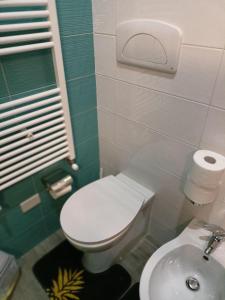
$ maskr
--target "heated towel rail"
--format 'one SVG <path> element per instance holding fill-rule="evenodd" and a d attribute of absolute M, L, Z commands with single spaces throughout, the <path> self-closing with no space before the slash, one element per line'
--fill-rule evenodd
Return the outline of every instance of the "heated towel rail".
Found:
<path fill-rule="evenodd" d="M 75 158 L 75 152 L 71 125 L 62 54 L 55 0 L 0 0 L 0 57 L 3 56 L 50 48 L 52 52 L 57 87 L 25 97 L 0 104 L 0 191 L 63 159 L 68 159 L 74 169 L 78 168 L 74 162 Z"/>

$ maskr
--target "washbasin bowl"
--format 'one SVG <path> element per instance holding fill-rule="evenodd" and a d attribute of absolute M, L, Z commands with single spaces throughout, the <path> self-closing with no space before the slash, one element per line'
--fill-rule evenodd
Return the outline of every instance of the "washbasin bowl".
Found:
<path fill-rule="evenodd" d="M 203 300 L 210 300 L 214 299 L 221 300 L 225 300 L 225 269 L 214 259 L 210 257 L 208 261 L 203 258 L 202 251 L 196 247 L 189 245 L 184 245 L 170 252 L 160 260 L 153 271 L 149 285 L 150 299 L 155 300 L 173 300 L 177 298 L 184 300 L 196 299 Z M 160 289 L 158 289 L 158 285 L 160 282 Z"/>
<path fill-rule="evenodd" d="M 225 300 L 225 251 L 223 244 L 208 258 L 204 256 L 204 248 L 207 243 L 204 237 L 210 234 L 203 229 L 195 227 L 196 221 L 190 224 L 179 237 L 158 249 L 148 261 L 143 271 L 140 286 L 140 296 L 141 300 Z"/>

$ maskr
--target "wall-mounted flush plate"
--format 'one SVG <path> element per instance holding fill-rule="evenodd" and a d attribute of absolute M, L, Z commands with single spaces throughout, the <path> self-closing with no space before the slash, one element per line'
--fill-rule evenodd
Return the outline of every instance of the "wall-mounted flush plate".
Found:
<path fill-rule="evenodd" d="M 177 70 L 182 39 L 182 33 L 180 29 L 170 24 L 158 20 L 142 19 L 134 19 L 136 20 L 127 21 L 120 24 L 117 28 L 117 60 L 121 63 L 157 70 L 169 73 L 175 73 Z"/>
<path fill-rule="evenodd" d="M 35 195 L 29 198 L 21 203 L 20 202 L 20 207 L 23 213 L 26 213 L 27 212 L 36 206 L 40 204 L 41 201 L 40 198 L 39 194 L 35 194 Z"/>

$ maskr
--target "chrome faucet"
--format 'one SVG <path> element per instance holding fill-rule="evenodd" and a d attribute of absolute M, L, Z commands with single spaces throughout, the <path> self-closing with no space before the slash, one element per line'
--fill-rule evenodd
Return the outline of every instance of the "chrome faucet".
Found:
<path fill-rule="evenodd" d="M 203 227 L 204 228 L 209 231 L 212 232 L 212 236 L 210 238 L 207 246 L 205 250 L 204 249 L 204 253 L 207 257 L 209 255 L 217 248 L 221 241 L 225 241 L 225 230 L 222 228 L 216 225 L 212 224 L 204 224 Z"/>

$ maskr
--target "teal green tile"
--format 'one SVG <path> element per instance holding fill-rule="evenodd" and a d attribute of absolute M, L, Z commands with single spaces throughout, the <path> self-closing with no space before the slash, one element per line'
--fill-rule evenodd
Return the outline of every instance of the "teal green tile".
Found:
<path fill-rule="evenodd" d="M 72 118 L 72 123 L 74 139 L 75 139 L 75 144 L 79 144 L 90 138 L 97 136 L 98 132 L 97 117 L 97 111 L 98 110 L 94 109 L 93 110 L 83 113 Z"/>
<path fill-rule="evenodd" d="M 99 153 L 98 138 L 97 136 L 84 142 L 76 146 L 76 148 L 77 162 L 80 167 L 80 171 L 81 171 L 94 162 L 99 160 Z"/>
<path fill-rule="evenodd" d="M 52 234 L 60 228 L 60 213 L 59 211 L 57 212 L 53 212 L 46 216 L 45 219 L 45 228 L 48 235 L 50 235 Z"/>
<path fill-rule="evenodd" d="M 8 97 L 3 97 L 1 98 L 0 99 L 0 104 L 6 103 L 10 101 L 10 98 Z"/>
<path fill-rule="evenodd" d="M 42 202 L 41 206 L 43 215 L 45 216 L 52 212 L 58 213 L 60 212 L 63 205 L 74 192 L 74 191 L 71 192 L 56 200 L 52 198 L 48 192 L 46 191 L 45 191 L 40 194 L 40 195 Z"/>
<path fill-rule="evenodd" d="M 17 206 L 20 203 L 30 197 L 36 194 L 36 190 L 32 180 L 32 177 L 31 177 L 21 181 L 14 185 L 0 192 L 0 204 L 2 204 L 6 207 L 8 208 Z"/>
<path fill-rule="evenodd" d="M 25 92 L 54 84 L 55 84 L 55 78 L 51 52 L 48 48 L 47 50 L 43 50 L 13 55 L 3 57 L 2 61 L 4 68 L 9 89 L 11 94 L 17 94 Z"/>
<path fill-rule="evenodd" d="M 94 181 L 99 179 L 99 169 L 100 171 L 99 161 L 96 161 L 80 172 L 78 173 L 77 178 L 77 183 L 79 188 L 80 188 Z"/>
<path fill-rule="evenodd" d="M 75 190 L 77 187 L 76 181 L 77 179 L 76 180 L 77 175 L 79 172 L 80 171 L 75 171 L 71 168 L 71 164 L 66 160 L 64 160 L 62 161 L 62 165 L 61 165 L 63 170 L 68 174 L 72 176 L 73 180 L 73 189 Z M 75 146 L 75 151 L 76 149 L 76 144 Z"/>
<path fill-rule="evenodd" d="M 36 94 L 52 89 L 56 88 L 58 86 L 55 84 L 53 84 L 49 86 L 46 86 L 36 89 L 23 92 L 24 93 L 15 94 L 11 96 L 12 100 L 14 100 L 29 96 L 35 94 Z"/>
<path fill-rule="evenodd" d="M 70 110 L 72 116 L 87 111 L 96 107 L 96 87 L 95 76 L 93 75 L 91 76 L 73 80 L 67 82 L 68 94 L 69 98 Z"/>
<path fill-rule="evenodd" d="M 43 240 L 48 237 L 48 234 L 46 230 L 45 224 L 43 219 L 39 219 L 39 222 L 30 227 L 28 227 L 28 230 L 24 233 L 10 240 L 6 241 L 0 242 L 0 246 L 3 250 L 16 256 L 16 257 L 20 257 L 21 256 L 31 249 Z"/>
<path fill-rule="evenodd" d="M 6 83 L 3 76 L 3 73 L 1 61 L 0 62 L 0 98 L 2 98 L 9 95 L 8 94 Z"/>
<path fill-rule="evenodd" d="M 79 188 L 97 179 L 99 175 L 99 167 L 96 108 L 96 93 L 93 40 L 92 30 L 92 23 L 91 0 L 57 0 L 60 29 L 61 33 L 70 108 L 73 123 L 77 160 L 80 167 L 80 172 L 74 172 L 65 160 L 60 162 L 5 190 L 0 192 L 0 205 L 4 208 L 0 214 L 0 248 L 19 256 L 29 250 L 60 227 L 59 219 L 61 208 L 70 195 Z M 55 79 L 52 58 L 50 49 L 3 57 L 0 62 L 0 103 L 2 103 L 44 91 L 55 86 Z M 53 200 L 47 192 L 42 182 L 42 177 L 60 167 L 74 177 L 73 192 L 57 200 Z M 19 204 L 36 193 L 40 194 L 41 204 L 26 214 L 20 211 Z M 8 87 L 10 92 L 8 96 Z"/>
<path fill-rule="evenodd" d="M 41 209 L 39 205 L 28 212 L 24 214 L 22 212 L 19 207 L 13 208 L 11 209 L 5 214 L 0 217 L 0 240 L 4 239 L 7 240 L 15 237 L 27 231 L 29 227 L 36 223 L 41 219 L 42 215 Z"/>
<path fill-rule="evenodd" d="M 93 31 L 92 20 L 92 5 L 91 0 L 65 0 L 57 0 L 57 8 L 61 34 L 62 36 L 66 36 L 79 34 L 91 32 Z"/>
<path fill-rule="evenodd" d="M 62 43 L 64 58 L 65 71 L 67 80 L 73 79 L 79 77 L 86 76 L 92 74 L 94 74 L 95 70 L 94 65 L 94 57 L 93 38 L 93 34 L 86 34 L 82 35 L 66 37 L 62 38 Z"/>

